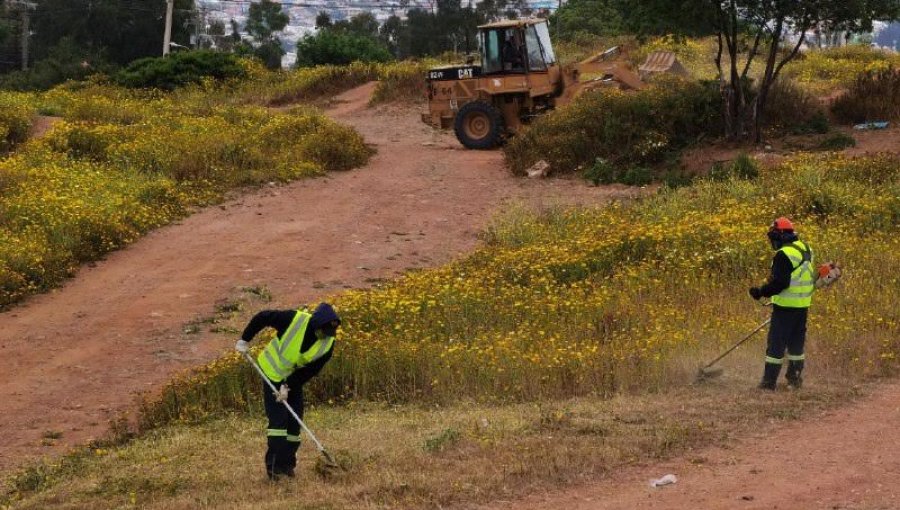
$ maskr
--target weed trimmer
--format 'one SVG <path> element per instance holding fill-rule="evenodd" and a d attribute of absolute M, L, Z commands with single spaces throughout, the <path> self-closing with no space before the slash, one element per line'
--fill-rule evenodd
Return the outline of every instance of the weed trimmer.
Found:
<path fill-rule="evenodd" d="M 285 401 L 281 401 L 301 427 L 312 440 L 318 450 L 325 457 L 325 465 L 330 468 L 338 468 L 340 467 L 334 459 L 326 450 L 309 428 L 305 424 L 290 405 Z M 273 392 L 277 395 L 278 391 L 253 358 L 246 352 L 242 353 L 245 358 L 255 369 Z"/>
<path fill-rule="evenodd" d="M 748 340 L 759 331 L 765 327 L 771 322 L 771 318 L 769 318 L 744 337 L 729 349 L 707 364 L 699 369 L 696 381 L 701 382 L 721 376 L 725 370 L 721 367 L 717 367 L 713 368 L 713 366 L 732 352 Z"/>

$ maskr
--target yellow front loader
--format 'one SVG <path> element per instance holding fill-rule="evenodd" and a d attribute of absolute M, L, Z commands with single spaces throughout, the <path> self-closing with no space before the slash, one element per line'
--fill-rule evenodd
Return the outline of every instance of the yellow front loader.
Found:
<path fill-rule="evenodd" d="M 428 112 L 423 114 L 423 121 L 436 128 L 447 129 L 452 127 L 459 141 L 469 149 L 492 149 L 536 116 L 570 101 L 585 91 L 600 87 L 614 87 L 622 89 L 639 89 L 645 86 L 640 77 L 626 63 L 617 47 L 611 49 L 564 69 L 558 62 L 550 40 L 548 24 L 544 19 L 521 19 L 488 24 L 479 27 L 481 63 L 461 66 L 448 66 L 431 69 L 427 76 Z"/>

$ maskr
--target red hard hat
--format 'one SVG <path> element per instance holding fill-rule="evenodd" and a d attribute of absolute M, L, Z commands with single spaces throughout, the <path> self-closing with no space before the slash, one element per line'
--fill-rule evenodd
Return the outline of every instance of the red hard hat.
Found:
<path fill-rule="evenodd" d="M 773 223 L 771 229 L 781 231 L 793 231 L 794 229 L 792 222 L 788 218 L 784 217 L 778 217 Z"/>

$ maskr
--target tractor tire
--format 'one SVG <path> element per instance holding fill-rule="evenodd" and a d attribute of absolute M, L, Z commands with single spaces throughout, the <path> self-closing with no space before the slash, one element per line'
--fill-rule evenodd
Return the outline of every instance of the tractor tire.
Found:
<path fill-rule="evenodd" d="M 482 101 L 475 101 L 463 105 L 457 113 L 454 124 L 455 133 L 459 141 L 468 149 L 483 150 L 492 149 L 500 145 L 504 132 L 504 122 L 502 112 L 490 104 Z"/>

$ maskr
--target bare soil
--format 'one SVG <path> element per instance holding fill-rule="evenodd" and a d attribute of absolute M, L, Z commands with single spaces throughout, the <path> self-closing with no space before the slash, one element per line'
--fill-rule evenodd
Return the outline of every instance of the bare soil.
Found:
<path fill-rule="evenodd" d="M 35 118 L 29 133 L 29 138 L 38 138 L 44 136 L 58 122 L 62 120 L 61 117 L 38 115 Z"/>
<path fill-rule="evenodd" d="M 184 326 L 196 318 L 210 315 L 216 303 L 228 298 L 244 286 L 266 286 L 274 296 L 273 307 L 291 307 L 315 301 L 347 288 L 360 288 L 415 268 L 441 264 L 474 248 L 478 232 L 505 201 L 520 200 L 539 206 L 567 203 L 593 204 L 633 196 L 641 191 L 623 186 L 593 188 L 580 180 L 531 180 L 515 178 L 505 169 L 501 152 L 464 151 L 450 134 L 436 133 L 420 122 L 416 109 L 389 107 L 368 109 L 373 83 L 339 96 L 328 113 L 358 129 L 379 152 L 364 169 L 284 185 L 259 188 L 154 232 L 129 247 L 81 270 L 59 290 L 32 298 L 0 316 L 0 350 L 5 366 L 0 375 L 0 470 L 7 470 L 35 457 L 61 453 L 69 447 L 105 435 L 109 421 L 132 407 L 138 393 L 157 388 L 179 370 L 210 360 L 231 347 L 236 338 L 208 333 L 185 335 Z"/>
<path fill-rule="evenodd" d="M 893 382 L 882 386 L 873 395 L 845 407 L 823 413 L 821 417 L 786 423 L 782 421 L 760 424 L 759 432 L 730 447 L 697 451 L 670 461 L 635 466 L 592 484 L 554 493 L 539 494 L 518 502 L 508 502 L 490 507 L 494 509 L 536 510 L 556 508 L 569 510 L 648 509 L 658 510 L 677 509 L 729 510 L 798 509 L 886 510 L 900 508 L 900 488 L 897 484 L 897 474 L 900 470 L 900 384 Z M 651 488 L 649 482 L 670 473 L 678 476 L 677 484 Z"/>
<path fill-rule="evenodd" d="M 847 156 L 858 156 L 881 153 L 900 153 L 900 127 L 895 123 L 886 129 L 876 130 L 856 130 L 845 127 L 836 128 L 834 132 L 822 135 L 789 136 L 768 142 L 768 149 L 759 146 L 724 142 L 716 142 L 699 146 L 686 151 L 682 156 L 681 163 L 691 175 L 705 174 L 717 163 L 727 163 L 734 160 L 742 153 L 746 153 L 763 164 L 769 166 L 777 165 L 792 153 L 802 150 L 813 150 L 825 139 L 839 131 L 852 136 L 856 141 L 856 146 L 840 151 Z"/>

